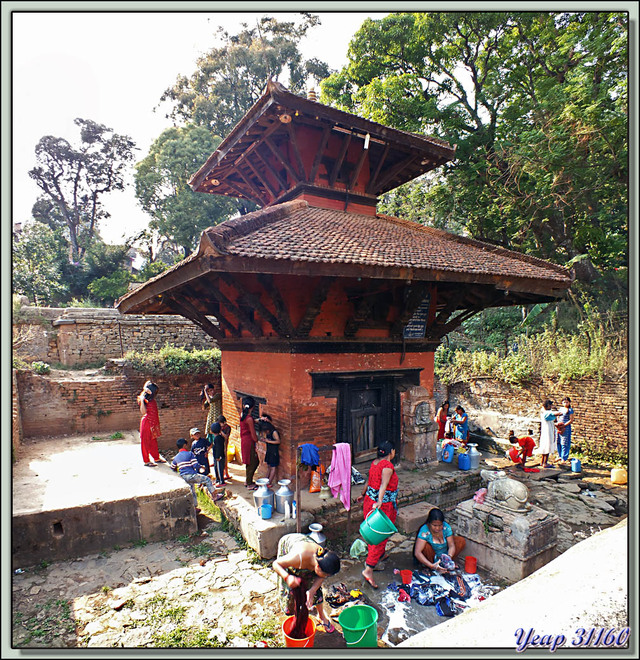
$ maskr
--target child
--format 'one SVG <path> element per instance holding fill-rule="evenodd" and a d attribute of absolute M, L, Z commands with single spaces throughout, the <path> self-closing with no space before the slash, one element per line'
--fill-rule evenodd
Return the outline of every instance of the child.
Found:
<path fill-rule="evenodd" d="M 259 421 L 258 429 L 260 433 L 260 440 L 266 443 L 266 448 L 265 461 L 268 466 L 268 470 L 267 477 L 269 481 L 268 487 L 271 488 L 276 480 L 277 469 L 279 465 L 279 450 L 280 438 L 278 433 L 272 423 L 272 419 L 270 415 L 263 413 Z"/>
<path fill-rule="evenodd" d="M 231 431 L 231 428 L 226 419 L 223 415 L 219 415 L 216 421 L 220 424 L 221 428 L 220 434 L 224 437 L 225 443 L 224 447 L 225 453 L 224 458 L 225 456 L 224 478 L 227 480 L 232 480 L 228 470 L 227 455 L 228 457 L 228 444 Z"/>
<path fill-rule="evenodd" d="M 211 434 L 213 437 L 213 446 L 214 468 L 216 479 L 216 485 L 221 486 L 225 485 L 224 475 L 224 471 L 226 460 L 225 439 L 221 432 L 221 424 L 215 421 L 210 428 Z"/>
<path fill-rule="evenodd" d="M 194 455 L 199 463 L 204 469 L 202 474 L 209 475 L 211 471 L 208 457 L 208 453 L 211 442 L 208 437 L 203 438 L 200 429 L 196 427 L 190 429 L 190 436 L 192 443 L 191 451 Z"/>
<path fill-rule="evenodd" d="M 535 446 L 535 442 L 532 437 L 533 433 L 533 430 L 528 430 L 528 436 L 517 438 L 512 430 L 511 430 L 508 437 L 509 441 L 512 445 L 518 444 L 521 449 L 520 453 L 515 446 L 509 451 L 509 455 L 518 469 L 524 470 L 527 457 L 532 457 Z"/>
<path fill-rule="evenodd" d="M 562 407 L 558 418 L 555 425 L 557 430 L 557 449 L 559 457 L 558 464 L 564 465 L 568 462 L 571 444 L 572 423 L 574 414 L 570 397 L 566 396 L 562 399 Z"/>
<path fill-rule="evenodd" d="M 183 438 L 179 438 L 176 444 L 179 450 L 172 462 L 170 466 L 172 470 L 178 471 L 180 475 L 190 487 L 196 512 L 201 511 L 197 506 L 197 498 L 194 485 L 196 483 L 204 485 L 207 489 L 213 501 L 217 501 L 223 498 L 223 494 L 216 494 L 213 484 L 210 478 L 201 473 L 205 469 L 198 462 L 194 455 L 187 447 L 187 441 Z"/>

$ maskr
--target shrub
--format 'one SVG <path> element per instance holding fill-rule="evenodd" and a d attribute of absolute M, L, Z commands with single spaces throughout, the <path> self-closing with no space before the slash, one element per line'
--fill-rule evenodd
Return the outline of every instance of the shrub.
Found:
<path fill-rule="evenodd" d="M 220 349 L 189 350 L 181 347 L 175 347 L 167 344 L 158 351 L 130 351 L 125 354 L 125 367 L 131 370 L 151 376 L 170 375 L 206 374 L 220 373 Z"/>
<path fill-rule="evenodd" d="M 50 365 L 44 362 L 40 361 L 35 361 L 31 363 L 31 367 L 34 372 L 38 374 L 46 374 L 50 373 Z"/>

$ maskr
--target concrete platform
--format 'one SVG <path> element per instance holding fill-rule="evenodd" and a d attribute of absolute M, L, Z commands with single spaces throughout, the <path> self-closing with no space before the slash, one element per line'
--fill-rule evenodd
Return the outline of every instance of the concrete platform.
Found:
<path fill-rule="evenodd" d="M 100 439 L 93 440 L 85 435 L 56 438 L 23 444 L 19 449 L 13 469 L 12 559 L 15 566 L 33 565 L 43 560 L 51 561 L 112 549 L 118 545 L 127 545 L 137 541 L 158 541 L 196 532 L 197 523 L 190 490 L 183 480 L 166 465 L 151 468 L 143 466 L 137 434 L 131 431 L 120 440 Z"/>

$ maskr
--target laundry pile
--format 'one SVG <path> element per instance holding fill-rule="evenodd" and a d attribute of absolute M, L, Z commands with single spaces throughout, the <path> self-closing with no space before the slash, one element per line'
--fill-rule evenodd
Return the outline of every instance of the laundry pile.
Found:
<path fill-rule="evenodd" d="M 342 610 L 345 606 L 360 603 L 364 603 L 364 597 L 361 591 L 357 589 L 351 589 L 344 583 L 339 583 L 331 586 L 328 590 L 324 597 L 325 601 L 330 605 L 333 610 Z"/>
<path fill-rule="evenodd" d="M 414 601 L 421 605 L 428 606 L 435 606 L 436 610 L 440 616 L 454 616 L 465 609 L 491 596 L 497 588 L 483 585 L 477 574 L 461 574 L 457 572 L 451 572 L 444 574 L 434 574 L 418 571 L 398 571 L 397 569 L 393 572 L 401 575 L 401 583 L 394 581 L 388 585 L 387 590 L 398 594 L 397 598 L 398 602 L 405 602 Z"/>

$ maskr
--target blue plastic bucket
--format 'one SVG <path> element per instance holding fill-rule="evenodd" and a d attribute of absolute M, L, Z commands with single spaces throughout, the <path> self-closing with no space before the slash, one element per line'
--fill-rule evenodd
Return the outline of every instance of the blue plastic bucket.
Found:
<path fill-rule="evenodd" d="M 462 470 L 470 470 L 471 462 L 470 457 L 468 453 L 461 453 L 458 457 L 458 468 Z"/>
<path fill-rule="evenodd" d="M 442 451 L 442 461 L 445 462 L 451 463 L 453 459 L 454 452 L 454 448 L 452 444 L 448 444 L 443 446 Z"/>
<path fill-rule="evenodd" d="M 580 459 L 575 458 L 571 458 L 571 471 L 577 473 L 581 472 L 581 463 Z"/>
<path fill-rule="evenodd" d="M 260 514 L 262 519 L 270 519 L 272 516 L 272 511 L 273 507 L 269 504 L 264 504 L 260 506 Z"/>

